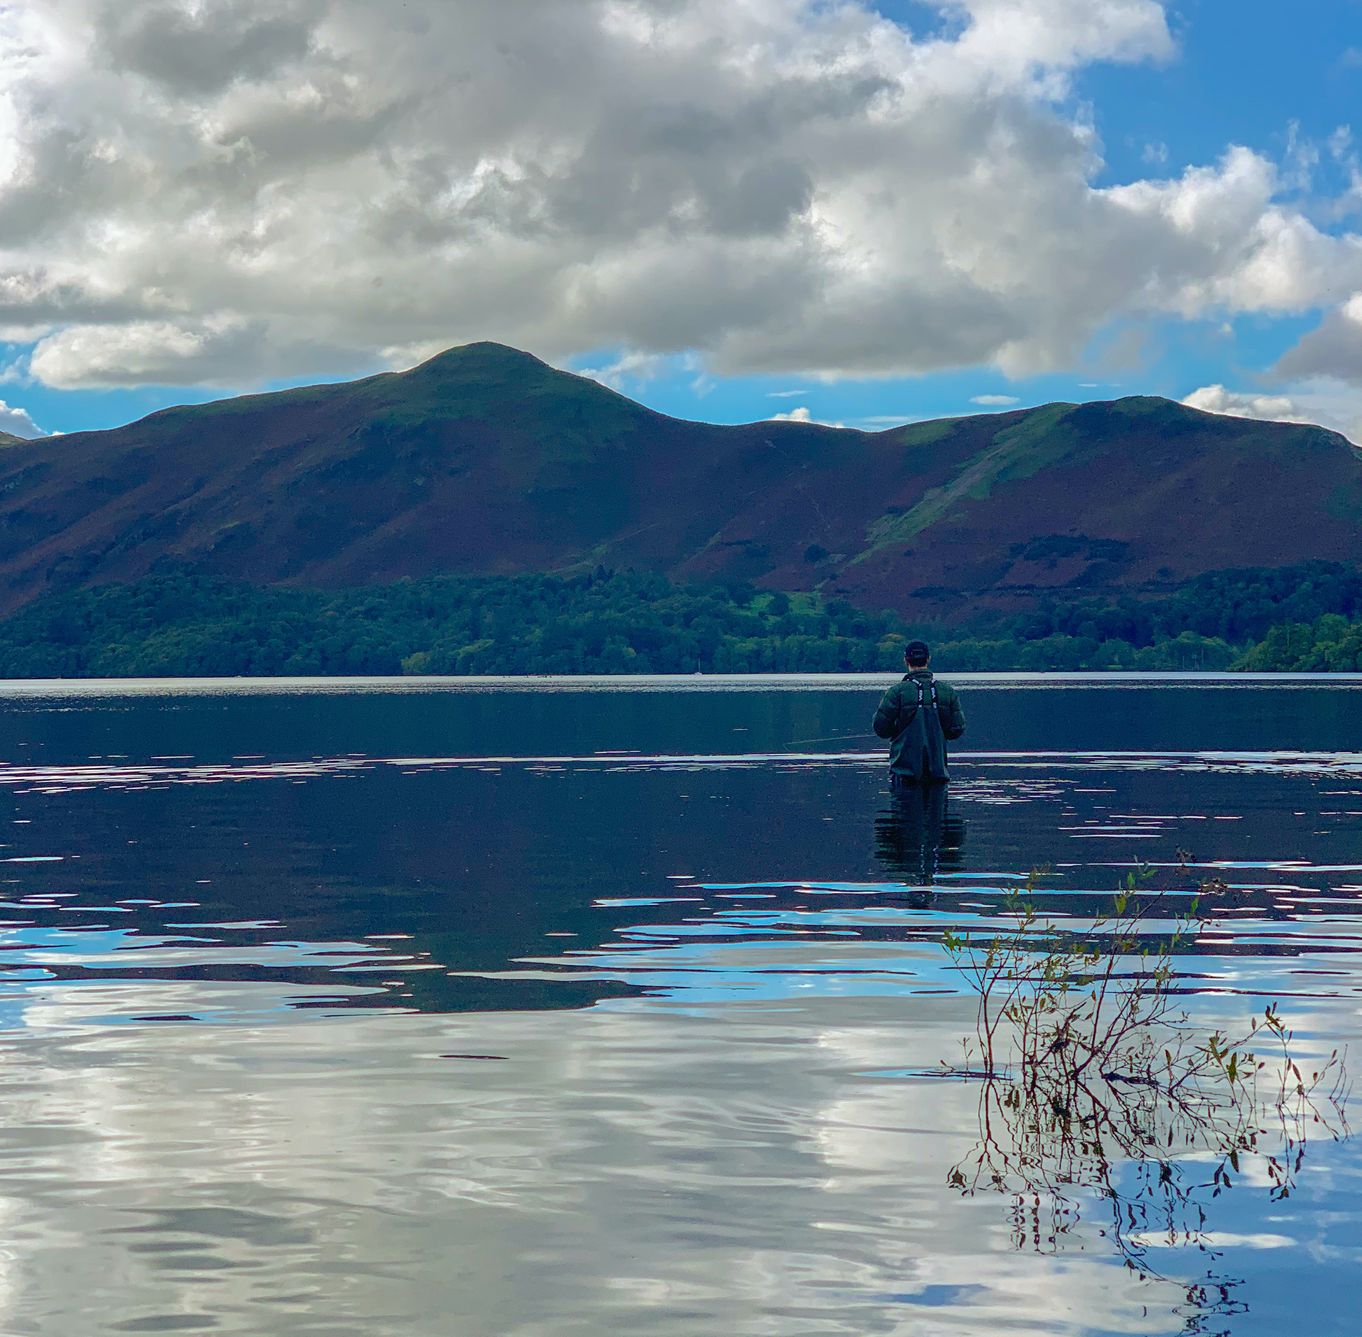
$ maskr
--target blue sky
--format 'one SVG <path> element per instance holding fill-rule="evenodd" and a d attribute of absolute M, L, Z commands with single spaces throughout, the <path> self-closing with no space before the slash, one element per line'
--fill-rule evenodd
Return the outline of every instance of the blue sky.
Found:
<path fill-rule="evenodd" d="M 1325 0 L 1298 8 L 1260 0 L 883 0 L 877 7 L 784 0 L 681 0 L 662 25 L 660 1 L 578 7 L 576 31 L 545 35 L 516 19 L 415 0 L 409 90 L 355 91 L 373 51 L 359 0 L 266 6 L 233 0 L 140 26 L 105 0 L 57 0 L 42 22 L 0 5 L 0 85 L 10 93 L 16 151 L 0 162 L 0 292 L 6 292 L 0 427 L 65 432 L 116 425 L 165 406 L 409 365 L 440 347 L 485 336 L 520 345 L 675 415 L 733 423 L 784 413 L 859 427 L 1047 402 L 1155 393 L 1222 410 L 1318 420 L 1362 436 L 1362 374 L 1348 370 L 1362 340 L 1360 265 L 1350 238 L 1362 225 L 1353 128 L 1362 73 L 1362 2 Z M 498 90 L 420 55 L 435 24 L 470 50 L 532 72 L 515 108 L 481 118 L 469 111 Z M 674 148 L 681 133 L 711 136 L 704 155 Z M 792 112 L 819 96 L 837 109 L 804 119 Z M 601 68 L 570 72 L 574 40 Z M 552 39 L 564 65 L 534 68 Z M 299 88 L 316 94 L 305 124 L 297 114 Z M 894 111 L 857 87 L 891 88 Z M 1144 189 L 1113 208 L 1108 187 Z M 46 66 L 31 53 L 77 44 Z M 1304 241 L 1263 242 L 1274 228 Z M 663 122 L 666 138 L 632 128 Z"/>

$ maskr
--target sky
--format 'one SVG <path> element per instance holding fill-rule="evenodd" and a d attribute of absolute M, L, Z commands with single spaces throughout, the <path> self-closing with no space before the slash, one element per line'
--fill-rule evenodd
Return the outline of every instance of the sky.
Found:
<path fill-rule="evenodd" d="M 1156 393 L 1214 411 L 1320 423 L 1362 440 L 1362 0 L 778 0 L 137 0 L 0 0 L 0 431 L 29 436 L 119 425 L 170 404 L 403 368 L 451 345 L 494 338 L 599 379 L 666 413 L 723 423 L 787 416 L 863 428 L 1048 402 Z"/>

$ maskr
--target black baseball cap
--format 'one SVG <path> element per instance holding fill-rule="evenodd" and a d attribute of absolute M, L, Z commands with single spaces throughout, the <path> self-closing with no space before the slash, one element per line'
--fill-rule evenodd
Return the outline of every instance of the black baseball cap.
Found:
<path fill-rule="evenodd" d="M 919 640 L 915 640 L 908 643 L 905 649 L 905 657 L 911 664 L 925 664 L 930 657 L 930 649 L 926 642 Z"/>

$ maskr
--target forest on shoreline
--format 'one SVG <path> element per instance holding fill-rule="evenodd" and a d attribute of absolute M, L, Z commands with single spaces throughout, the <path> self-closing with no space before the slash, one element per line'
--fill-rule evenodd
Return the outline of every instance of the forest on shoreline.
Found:
<path fill-rule="evenodd" d="M 744 584 L 682 585 L 655 574 L 603 569 L 577 576 L 438 577 L 365 588 L 334 590 L 258 587 L 174 569 L 133 583 L 49 595 L 0 624 L 0 677 L 719 673 L 885 671 L 897 668 L 904 640 L 921 635 L 933 643 L 937 665 L 948 670 L 1362 670 L 1362 571 L 1338 564 L 1312 563 L 1291 568 L 1210 573 L 1163 597 L 1064 597 L 1012 618 L 977 618 L 954 627 L 909 625 L 892 612 L 869 612 L 815 595 L 760 591 Z"/>

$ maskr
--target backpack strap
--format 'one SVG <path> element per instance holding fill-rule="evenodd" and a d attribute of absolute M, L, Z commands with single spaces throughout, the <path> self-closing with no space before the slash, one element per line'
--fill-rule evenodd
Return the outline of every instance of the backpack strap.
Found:
<path fill-rule="evenodd" d="M 916 718 L 924 703 L 925 696 L 923 682 L 919 679 L 914 679 L 917 690 L 917 701 L 905 717 L 901 717 L 899 725 L 899 732 L 907 728 Z M 935 683 L 932 683 L 932 693 L 934 705 L 936 700 Z"/>
<path fill-rule="evenodd" d="M 917 700 L 911 711 L 900 725 L 900 730 L 906 728 L 914 721 L 926 702 L 927 695 L 926 687 L 921 679 L 915 680 L 917 689 Z M 940 703 L 936 683 L 934 679 L 930 682 L 930 697 L 932 708 L 936 715 L 937 720 L 940 721 Z"/>

